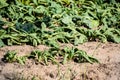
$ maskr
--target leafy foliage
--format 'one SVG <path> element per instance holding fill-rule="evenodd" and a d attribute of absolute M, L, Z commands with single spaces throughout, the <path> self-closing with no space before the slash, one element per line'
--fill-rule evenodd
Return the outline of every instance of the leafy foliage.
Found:
<path fill-rule="evenodd" d="M 64 0 L 10 0 L 12 1 L 5 0 L 1 0 L 0 3 L 0 47 L 2 47 L 6 45 L 14 45 L 29 44 L 35 46 L 42 44 L 59 49 L 59 43 L 70 43 L 76 45 L 81 44 L 88 41 L 98 41 L 104 42 L 111 41 L 116 43 L 120 43 L 120 1 L 116 0 Z M 42 61 L 43 61 L 47 62 L 47 60 L 54 60 L 54 57 L 49 54 L 51 52 L 42 52 L 36 51 L 35 50 L 34 55 L 38 56 L 39 53 L 39 56 L 34 58 L 36 58 L 39 62 L 39 58 L 41 56 L 42 56 Z M 84 59 L 90 62 L 91 57 L 87 56 L 86 58 L 86 52 L 78 51 L 79 52 L 74 52 L 77 54 L 75 58 L 75 59 L 72 57 L 73 60 L 80 62 L 85 60 Z M 63 55 L 64 57 L 63 63 L 64 63 L 71 58 L 68 53 L 67 55 Z M 23 58 L 19 58 L 18 61 L 22 63 L 20 60 L 22 59 L 23 61 Z M 69 54 L 72 56 L 72 52 Z M 43 56 L 43 53 L 47 53 L 45 54 Z M 82 55 L 82 59 L 81 57 L 80 55 Z M 45 58 L 48 57 L 50 58 Z"/>
<path fill-rule="evenodd" d="M 64 54 L 64 58 L 63 63 L 67 62 L 67 60 L 73 60 L 77 62 L 87 62 L 91 63 L 96 62 L 100 62 L 98 60 L 90 56 L 88 56 L 86 52 L 82 50 L 80 50 L 76 48 L 71 48 L 73 49 L 66 47 L 62 50 L 64 52 L 63 56 Z"/>
<path fill-rule="evenodd" d="M 119 1 L 112 0 L 108 2 L 104 0 L 98 1 L 100 0 L 97 0 L 94 2 L 91 0 L 90 1 L 86 0 L 77 1 L 71 0 L 61 0 L 57 1 L 49 0 L 14 0 L 10 2 L 8 2 L 4 0 L 2 3 L 6 4 L 10 4 L 9 5 L 2 7 L 0 14 L 1 14 L 0 27 L 0 46 L 18 44 L 26 43 L 31 45 L 36 46 L 39 44 L 45 44 L 50 46 L 59 47 L 58 42 L 67 43 L 71 43 L 75 45 L 77 45 L 81 43 L 83 43 L 90 40 L 94 40 L 98 39 L 102 41 L 102 42 L 111 41 L 118 43 L 120 42 L 119 31 L 118 29 L 120 24 L 119 22 L 120 20 L 119 15 L 120 17 L 120 10 Z M 87 28 L 79 27 L 83 26 Z M 110 27 L 112 28 L 110 30 L 109 26 Z"/>
<path fill-rule="evenodd" d="M 8 3 L 7 5 L 6 0 L 0 0 L 0 9 L 4 7 L 8 6 Z"/>
<path fill-rule="evenodd" d="M 24 65 L 27 57 L 23 56 L 18 57 L 16 54 L 18 54 L 14 51 L 9 51 L 5 54 L 4 59 L 6 62 L 17 62 L 23 65 Z"/>
<path fill-rule="evenodd" d="M 6 55 L 4 57 L 6 61 L 11 62 L 15 61 L 16 59 L 16 52 L 14 51 L 8 51 Z"/>
<path fill-rule="evenodd" d="M 19 56 L 15 55 L 18 54 L 14 51 L 8 51 L 4 57 L 5 61 L 10 62 L 17 62 L 23 65 L 25 64 L 26 59 L 30 59 L 31 58 L 41 63 L 42 64 L 47 65 L 49 61 L 50 62 L 53 62 L 51 63 L 58 64 L 60 62 L 61 64 L 61 61 L 64 65 L 67 61 L 72 60 L 74 60 L 76 62 L 80 62 L 78 63 L 83 62 L 87 62 L 91 63 L 96 62 L 98 63 L 99 61 L 91 56 L 88 56 L 86 52 L 82 50 L 80 50 L 76 48 L 70 48 L 66 47 L 62 49 L 56 48 L 51 48 L 47 50 L 42 51 L 38 50 L 36 50 L 32 51 L 30 55 L 29 56 L 25 55 L 27 56 Z"/>

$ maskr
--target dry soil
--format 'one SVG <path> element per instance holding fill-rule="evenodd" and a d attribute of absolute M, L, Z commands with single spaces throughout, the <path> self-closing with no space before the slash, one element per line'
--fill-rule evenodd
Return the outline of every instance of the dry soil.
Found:
<path fill-rule="evenodd" d="M 44 65 L 37 63 L 33 60 L 27 60 L 24 66 L 20 64 L 15 62 L 13 63 L 6 63 L 2 60 L 4 55 L 5 55 L 8 50 L 17 50 L 19 56 L 20 55 L 29 55 L 32 50 L 36 50 L 37 49 L 41 50 L 45 50 L 49 48 L 43 45 L 38 45 L 40 46 L 35 47 L 28 45 L 23 45 L 17 46 L 19 45 L 11 46 L 7 46 L 0 48 L 0 80 L 120 80 L 120 44 L 110 43 L 91 42 L 88 42 L 81 45 L 75 46 L 73 47 L 76 47 L 87 52 L 89 56 L 90 55 L 91 55 L 99 60 L 100 62 L 99 64 L 97 63 L 92 64 L 88 63 L 76 63 L 72 61 L 70 61 L 64 65 L 63 64 L 55 65 L 51 64 L 47 65 Z M 61 47 L 68 46 L 70 47 L 74 45 L 70 44 L 61 44 Z"/>

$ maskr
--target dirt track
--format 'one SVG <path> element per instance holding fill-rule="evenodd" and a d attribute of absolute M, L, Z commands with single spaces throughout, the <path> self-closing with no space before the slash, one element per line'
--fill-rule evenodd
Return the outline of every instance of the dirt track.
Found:
<path fill-rule="evenodd" d="M 30 53 L 33 50 L 37 49 L 44 50 L 49 47 L 47 47 L 42 45 L 36 46 L 38 47 L 33 47 L 28 45 L 16 46 L 8 46 L 1 48 L 0 49 L 0 80 L 30 80 L 35 77 L 36 79 L 37 80 L 120 80 L 120 44 L 110 43 L 103 43 L 93 42 L 90 42 L 77 46 L 76 47 L 82 50 L 84 50 L 89 54 L 87 55 L 92 55 L 100 61 L 100 64 L 94 63 L 95 64 L 83 63 L 76 63 L 71 61 L 64 65 L 60 64 L 61 65 L 53 65 L 51 64 L 47 66 L 39 64 L 38 62 L 37 64 L 32 60 L 27 60 L 26 64 L 24 65 L 22 65 L 18 63 L 6 63 L 2 61 L 2 59 L 5 54 L 8 50 L 17 50 L 17 51 L 21 57 L 21 55 L 26 55 Z M 64 45 L 70 46 L 74 46 L 72 45 L 63 44 L 60 46 L 66 46 Z"/>

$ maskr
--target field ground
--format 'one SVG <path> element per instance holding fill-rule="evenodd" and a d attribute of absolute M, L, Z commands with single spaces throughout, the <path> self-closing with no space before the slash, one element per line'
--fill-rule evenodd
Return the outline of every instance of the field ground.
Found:
<path fill-rule="evenodd" d="M 21 64 L 15 62 L 13 63 L 6 63 L 2 61 L 2 59 L 5 54 L 8 50 L 17 50 L 20 56 L 23 55 L 29 54 L 32 50 L 38 49 L 43 50 L 47 49 L 48 47 L 41 45 L 34 47 L 28 45 L 16 46 L 7 46 L 0 48 L 0 80 L 120 80 L 120 44 L 110 43 L 89 42 L 88 42 L 78 46 L 74 46 L 82 50 L 84 50 L 89 54 L 87 55 L 92 55 L 100 61 L 100 64 L 96 63 L 92 64 L 88 63 L 76 63 L 72 61 L 70 61 L 66 64 L 62 65 L 63 64 L 55 65 L 51 64 L 47 65 L 43 65 L 38 63 L 31 59 L 26 61 L 25 65 L 21 65 Z M 68 46 L 72 46 L 74 45 L 68 44 L 62 44 L 61 47 Z"/>

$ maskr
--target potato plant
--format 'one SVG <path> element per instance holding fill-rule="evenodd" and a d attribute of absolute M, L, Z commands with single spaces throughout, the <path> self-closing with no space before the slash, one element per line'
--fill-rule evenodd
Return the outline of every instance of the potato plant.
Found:
<path fill-rule="evenodd" d="M 59 43 L 70 43 L 76 46 L 80 44 L 84 43 L 88 41 L 96 41 L 107 42 L 107 41 L 111 42 L 120 43 L 120 1 L 116 0 L 64 0 L 10 0 L 12 1 L 4 0 L 0 0 L 0 47 L 2 47 L 8 45 L 17 45 L 26 44 L 30 45 L 35 46 L 42 44 L 50 47 L 57 48 L 59 49 L 60 47 Z M 79 51 L 74 53 L 76 53 L 76 58 L 75 55 L 71 52 L 66 52 L 68 53 L 64 55 L 62 54 L 63 58 L 64 56 L 63 63 L 65 63 L 67 59 L 68 60 L 74 59 L 74 60 L 79 62 L 84 61 L 84 59 L 92 63 L 89 59 L 94 59 L 88 56 L 86 58 L 86 52 Z M 39 53 L 39 57 L 35 58 L 39 61 L 45 61 L 46 64 L 48 60 L 53 60 L 54 62 L 54 56 L 53 56 L 48 52 L 42 52 L 36 51 L 35 50 L 34 55 L 38 56 Z M 22 58 L 17 59 L 20 60 L 24 58 Z M 44 53 L 44 55 L 42 54 L 40 53 Z M 42 57 L 41 59 L 39 58 Z M 81 58 L 80 60 L 78 59 Z"/>
<path fill-rule="evenodd" d="M 99 63 L 99 61 L 95 58 L 91 56 L 87 55 L 87 53 L 85 51 L 77 49 L 78 48 L 72 48 L 74 47 L 70 48 L 66 47 L 62 49 L 56 48 L 51 48 L 47 50 L 42 51 L 38 50 L 35 50 L 31 52 L 29 56 L 28 55 L 24 56 L 17 56 L 17 53 L 14 51 L 8 51 L 4 57 L 4 60 L 7 62 L 17 62 L 23 65 L 25 64 L 26 59 L 33 59 L 38 62 L 45 65 L 48 65 L 49 61 L 50 62 L 54 64 L 58 64 L 60 63 L 64 64 L 71 60 L 72 60 L 78 63 L 85 62 L 93 63 L 95 62 Z M 62 59 L 59 59 L 60 58 Z"/>

